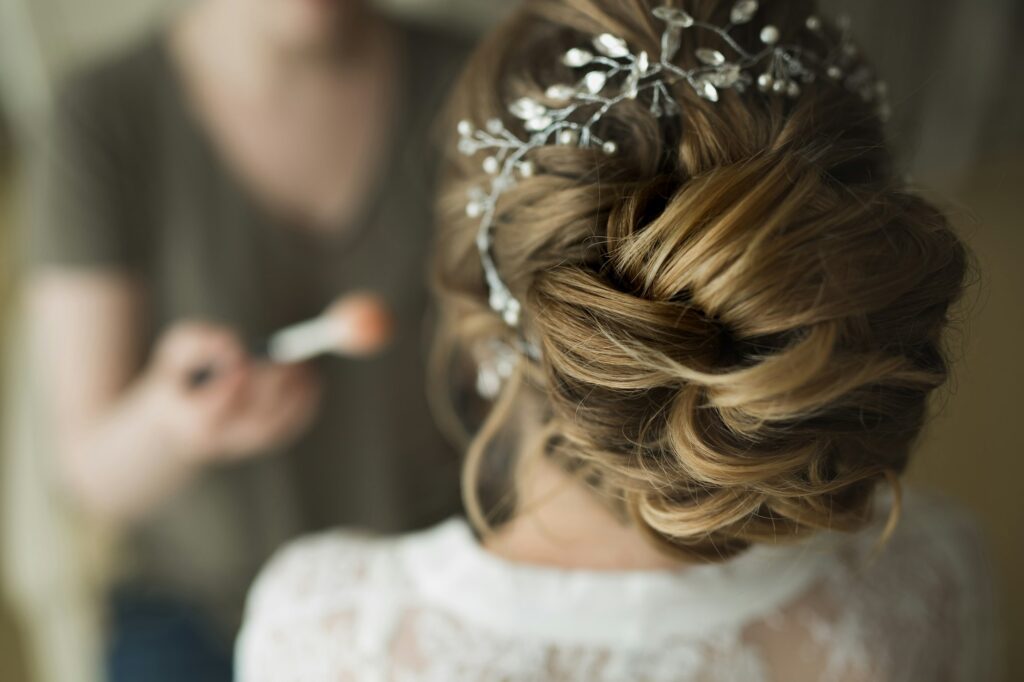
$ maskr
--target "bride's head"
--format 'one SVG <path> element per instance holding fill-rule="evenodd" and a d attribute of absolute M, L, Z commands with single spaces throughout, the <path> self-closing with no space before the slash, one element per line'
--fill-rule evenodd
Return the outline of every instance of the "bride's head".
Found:
<path fill-rule="evenodd" d="M 856 529 L 868 521 L 872 491 L 901 474 L 926 415 L 928 397 L 948 376 L 941 337 L 965 276 L 967 253 L 940 211 L 910 189 L 892 167 L 881 118 L 884 91 L 841 28 L 818 16 L 811 0 L 740 1 L 689 0 L 666 12 L 647 0 L 542 0 L 528 3 L 478 48 L 461 80 L 452 106 L 462 139 L 462 153 L 453 153 L 443 197 L 437 280 L 445 314 L 442 336 L 482 365 L 481 388 L 495 392 L 489 417 L 475 436 L 467 469 L 467 493 L 474 510 L 481 461 L 523 403 L 534 404 L 541 451 L 582 478 L 663 546 L 690 557 L 725 558 L 748 546 L 826 528 Z M 637 82 L 639 92 L 593 115 Z M 477 244 L 495 264 L 489 283 Z M 506 286 L 509 300 L 491 305 L 488 298 Z M 572 111 L 559 133 L 559 110 Z M 544 144 L 530 136 L 554 131 Z"/>

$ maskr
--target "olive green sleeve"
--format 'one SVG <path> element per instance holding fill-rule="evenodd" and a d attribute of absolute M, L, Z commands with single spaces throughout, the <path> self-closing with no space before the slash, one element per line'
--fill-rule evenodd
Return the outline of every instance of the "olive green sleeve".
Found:
<path fill-rule="evenodd" d="M 128 119 L 128 108 L 119 96 L 118 83 L 110 83 L 110 74 L 90 74 L 68 82 L 57 95 L 30 177 L 30 208 L 29 233 L 24 241 L 28 248 L 30 264 L 96 267 L 134 270 L 140 266 L 141 254 L 146 240 L 142 213 L 145 146 L 137 143 L 136 123 Z"/>

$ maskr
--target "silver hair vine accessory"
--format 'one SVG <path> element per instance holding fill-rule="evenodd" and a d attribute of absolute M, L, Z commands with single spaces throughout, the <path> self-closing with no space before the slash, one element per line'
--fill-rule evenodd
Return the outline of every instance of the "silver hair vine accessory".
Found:
<path fill-rule="evenodd" d="M 552 107 L 532 97 L 521 97 L 507 107 L 526 132 L 524 138 L 512 131 L 499 118 L 490 119 L 481 130 L 468 120 L 459 121 L 459 152 L 468 156 L 487 151 L 481 167 L 490 177 L 490 188 L 477 187 L 470 190 L 466 210 L 468 217 L 481 219 L 476 241 L 489 291 L 489 305 L 511 328 L 518 329 L 522 307 L 499 274 L 492 251 L 494 221 L 498 199 L 521 179 L 535 175 L 537 168 L 529 156 L 533 150 L 554 144 L 599 149 L 610 156 L 618 152 L 617 142 L 600 138 L 594 131 L 604 115 L 620 103 L 645 97 L 652 115 L 662 117 L 679 115 L 680 107 L 669 87 L 685 81 L 700 97 L 711 102 L 719 101 L 721 91 L 730 88 L 742 93 L 752 86 L 769 96 L 800 97 L 802 85 L 823 77 L 842 85 L 876 106 L 881 117 L 887 117 L 886 88 L 869 67 L 857 63 L 858 51 L 849 34 L 849 21 L 840 18 L 838 45 L 827 38 L 821 18 L 812 15 L 805 20 L 804 29 L 819 39 L 827 51 L 821 56 L 800 45 L 783 45 L 780 28 L 767 23 L 759 32 L 760 45 L 753 52 L 740 45 L 731 34 L 734 28 L 753 22 L 760 6 L 758 0 L 738 0 L 731 8 L 729 24 L 720 27 L 696 19 L 680 7 L 661 6 L 652 12 L 665 25 L 657 60 L 645 51 L 634 53 L 623 39 L 608 33 L 598 35 L 589 46 L 571 48 L 560 58 L 564 65 L 582 73 L 574 84 L 554 83 L 544 92 L 544 100 L 558 103 Z M 681 47 L 683 31 L 707 31 L 719 38 L 727 54 L 710 46 L 695 49 L 698 66 L 685 70 L 672 62 Z M 522 339 L 519 350 L 532 358 L 540 357 L 538 349 Z M 508 362 L 499 363 L 507 373 Z"/>

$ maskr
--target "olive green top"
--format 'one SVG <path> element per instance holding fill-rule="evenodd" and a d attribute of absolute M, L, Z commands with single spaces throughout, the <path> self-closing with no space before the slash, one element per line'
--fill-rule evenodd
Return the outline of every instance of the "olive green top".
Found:
<path fill-rule="evenodd" d="M 36 193 L 42 198 L 29 241 L 33 263 L 131 271 L 140 277 L 149 294 L 148 340 L 176 319 L 196 318 L 226 323 L 256 341 L 280 327 L 318 314 L 338 293 L 361 288 L 381 293 L 396 317 L 397 341 L 379 358 L 355 361 L 330 358 L 318 362 L 325 390 L 320 416 L 307 435 L 287 451 L 209 470 L 139 524 L 128 543 L 131 579 L 199 603 L 230 630 L 237 623 L 244 596 L 257 569 L 277 546 L 296 534 L 339 524 L 393 533 L 431 524 L 458 511 L 458 460 L 431 420 L 426 396 L 425 363 L 429 341 L 426 274 L 433 210 L 433 122 L 466 50 L 460 42 L 416 28 L 402 27 L 401 89 L 388 160 L 357 221 L 329 235 L 296 228 L 265 210 L 230 172 L 190 109 L 163 35 L 155 35 L 123 53 L 68 80 L 58 96 L 45 172 Z"/>

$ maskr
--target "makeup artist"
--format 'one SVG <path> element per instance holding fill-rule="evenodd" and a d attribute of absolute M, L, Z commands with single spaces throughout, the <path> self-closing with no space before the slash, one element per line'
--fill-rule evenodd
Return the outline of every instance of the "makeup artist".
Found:
<path fill-rule="evenodd" d="M 425 258 L 431 231 L 429 126 L 464 53 L 457 41 L 387 19 L 357 0 L 199 0 L 139 45 L 68 80 L 57 101 L 50 150 L 37 183 L 39 209 L 31 234 L 30 311 L 63 485 L 75 509 L 123 529 L 127 570 L 110 594 L 108 680 L 230 680 L 230 644 L 251 577 L 273 549 L 292 535 L 340 523 L 393 532 L 430 524 L 458 509 L 457 463 L 430 420 L 423 377 L 426 322 Z M 329 360 L 314 366 L 273 366 L 250 356 L 245 346 L 288 324 L 317 314 L 339 294 L 356 289 L 374 291 L 386 300 L 397 325 L 390 348 L 374 360 Z M 215 366 L 213 379 L 196 388 L 187 384 L 190 371 Z"/>

